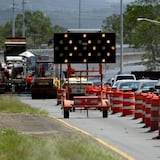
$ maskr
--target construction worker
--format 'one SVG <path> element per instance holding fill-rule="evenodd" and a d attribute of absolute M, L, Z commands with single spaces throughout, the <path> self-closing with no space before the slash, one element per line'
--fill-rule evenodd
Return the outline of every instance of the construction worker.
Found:
<path fill-rule="evenodd" d="M 4 69 L 3 72 L 6 79 L 9 80 L 10 75 L 9 74 L 9 70 L 8 69 Z"/>
<path fill-rule="evenodd" d="M 69 77 L 74 74 L 75 74 L 75 69 L 70 66 L 72 65 L 68 64 L 68 68 L 66 70 L 68 78 Z"/>
<path fill-rule="evenodd" d="M 55 76 L 54 80 L 54 84 L 55 84 L 57 88 L 60 88 L 60 81 L 57 76 L 56 78 Z"/>
<path fill-rule="evenodd" d="M 32 75 L 30 75 L 26 77 L 27 90 L 28 91 L 30 91 L 33 78 L 32 79 Z"/>

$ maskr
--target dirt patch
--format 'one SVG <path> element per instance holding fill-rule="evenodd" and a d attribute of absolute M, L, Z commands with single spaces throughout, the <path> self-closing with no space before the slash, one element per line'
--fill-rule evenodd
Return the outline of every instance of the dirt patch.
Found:
<path fill-rule="evenodd" d="M 72 129 L 64 125 L 56 119 L 44 116 L 39 115 L 25 114 L 20 114 L 4 113 L 0 113 L 0 129 L 13 129 L 23 134 L 27 134 L 41 136 L 60 135 L 69 135 L 77 133 L 78 132 Z"/>

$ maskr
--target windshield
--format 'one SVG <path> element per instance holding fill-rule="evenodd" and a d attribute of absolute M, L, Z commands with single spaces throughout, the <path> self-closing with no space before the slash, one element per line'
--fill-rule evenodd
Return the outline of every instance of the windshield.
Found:
<path fill-rule="evenodd" d="M 118 75 L 117 80 L 128 79 L 134 79 L 134 77 L 132 76 L 119 76 Z"/>
<path fill-rule="evenodd" d="M 141 90 L 144 90 L 149 89 L 155 87 L 155 86 L 157 83 L 157 81 L 151 81 L 149 82 L 142 82 L 141 86 L 140 87 Z"/>
<path fill-rule="evenodd" d="M 138 89 L 140 83 L 136 81 L 137 82 L 126 82 L 120 83 L 119 88 L 120 89 L 132 89 L 130 90 L 134 89 Z"/>

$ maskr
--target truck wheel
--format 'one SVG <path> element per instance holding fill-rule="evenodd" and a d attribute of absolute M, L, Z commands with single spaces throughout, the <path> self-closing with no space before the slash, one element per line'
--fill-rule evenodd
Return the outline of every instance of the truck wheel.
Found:
<path fill-rule="evenodd" d="M 34 94 L 31 95 L 32 99 L 36 99 L 36 95 Z"/>
<path fill-rule="evenodd" d="M 103 118 L 107 118 L 108 116 L 108 110 L 103 110 L 102 114 L 103 112 Z"/>
<path fill-rule="evenodd" d="M 69 111 L 68 110 L 64 110 L 64 118 L 69 118 Z"/>

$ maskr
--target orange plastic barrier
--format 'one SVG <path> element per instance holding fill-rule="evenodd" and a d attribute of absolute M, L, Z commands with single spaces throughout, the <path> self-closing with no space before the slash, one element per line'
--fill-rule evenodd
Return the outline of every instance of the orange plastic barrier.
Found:
<path fill-rule="evenodd" d="M 93 91 L 93 86 L 86 86 L 85 91 L 85 95 L 90 95 L 94 94 Z"/>
<path fill-rule="evenodd" d="M 104 90 L 99 90 L 96 94 L 97 96 L 103 98 L 101 99 L 106 99 L 106 91 Z"/>
<path fill-rule="evenodd" d="M 112 114 L 122 112 L 123 108 L 123 91 L 114 90 L 112 93 L 112 103 L 111 108 L 112 106 L 111 110 L 112 108 L 112 113 L 114 113 Z"/>
<path fill-rule="evenodd" d="M 145 123 L 145 111 L 146 101 L 147 93 L 142 93 L 143 97 L 143 101 L 142 114 L 142 122 Z"/>
<path fill-rule="evenodd" d="M 134 117 L 135 119 L 140 118 L 142 118 L 143 104 L 143 97 L 142 93 L 135 93 L 135 106 Z"/>
<path fill-rule="evenodd" d="M 135 114 L 134 113 L 135 105 L 135 96 L 134 92 L 128 91 L 127 92 L 123 92 L 123 105 L 122 116 L 131 115 Z"/>
<path fill-rule="evenodd" d="M 160 140 L 160 107 L 159 109 L 159 116 L 158 129 L 158 137 Z M 159 108 L 160 106 L 160 95 L 159 97 Z"/>
<path fill-rule="evenodd" d="M 158 113 L 159 111 L 158 118 L 158 136 L 157 136 L 152 139 L 160 139 L 160 95 L 159 97 L 159 107 L 158 111 L 159 109 Z"/>
<path fill-rule="evenodd" d="M 62 102 L 65 98 L 66 100 L 66 90 L 62 88 L 61 88 L 57 90 L 57 105 L 62 104 Z"/>
<path fill-rule="evenodd" d="M 153 131 L 158 129 L 158 123 L 159 115 L 160 101 L 158 96 L 154 95 L 152 98 L 151 114 L 151 119 L 150 130 Z"/>
<path fill-rule="evenodd" d="M 108 90 L 107 92 L 106 90 L 106 98 L 107 98 L 111 108 L 112 104 L 112 97 L 113 91 L 112 90 Z"/>
<path fill-rule="evenodd" d="M 149 92 L 145 99 L 145 126 L 148 127 L 150 126 L 151 122 L 151 113 L 152 99 L 153 95 L 150 93 Z"/>

